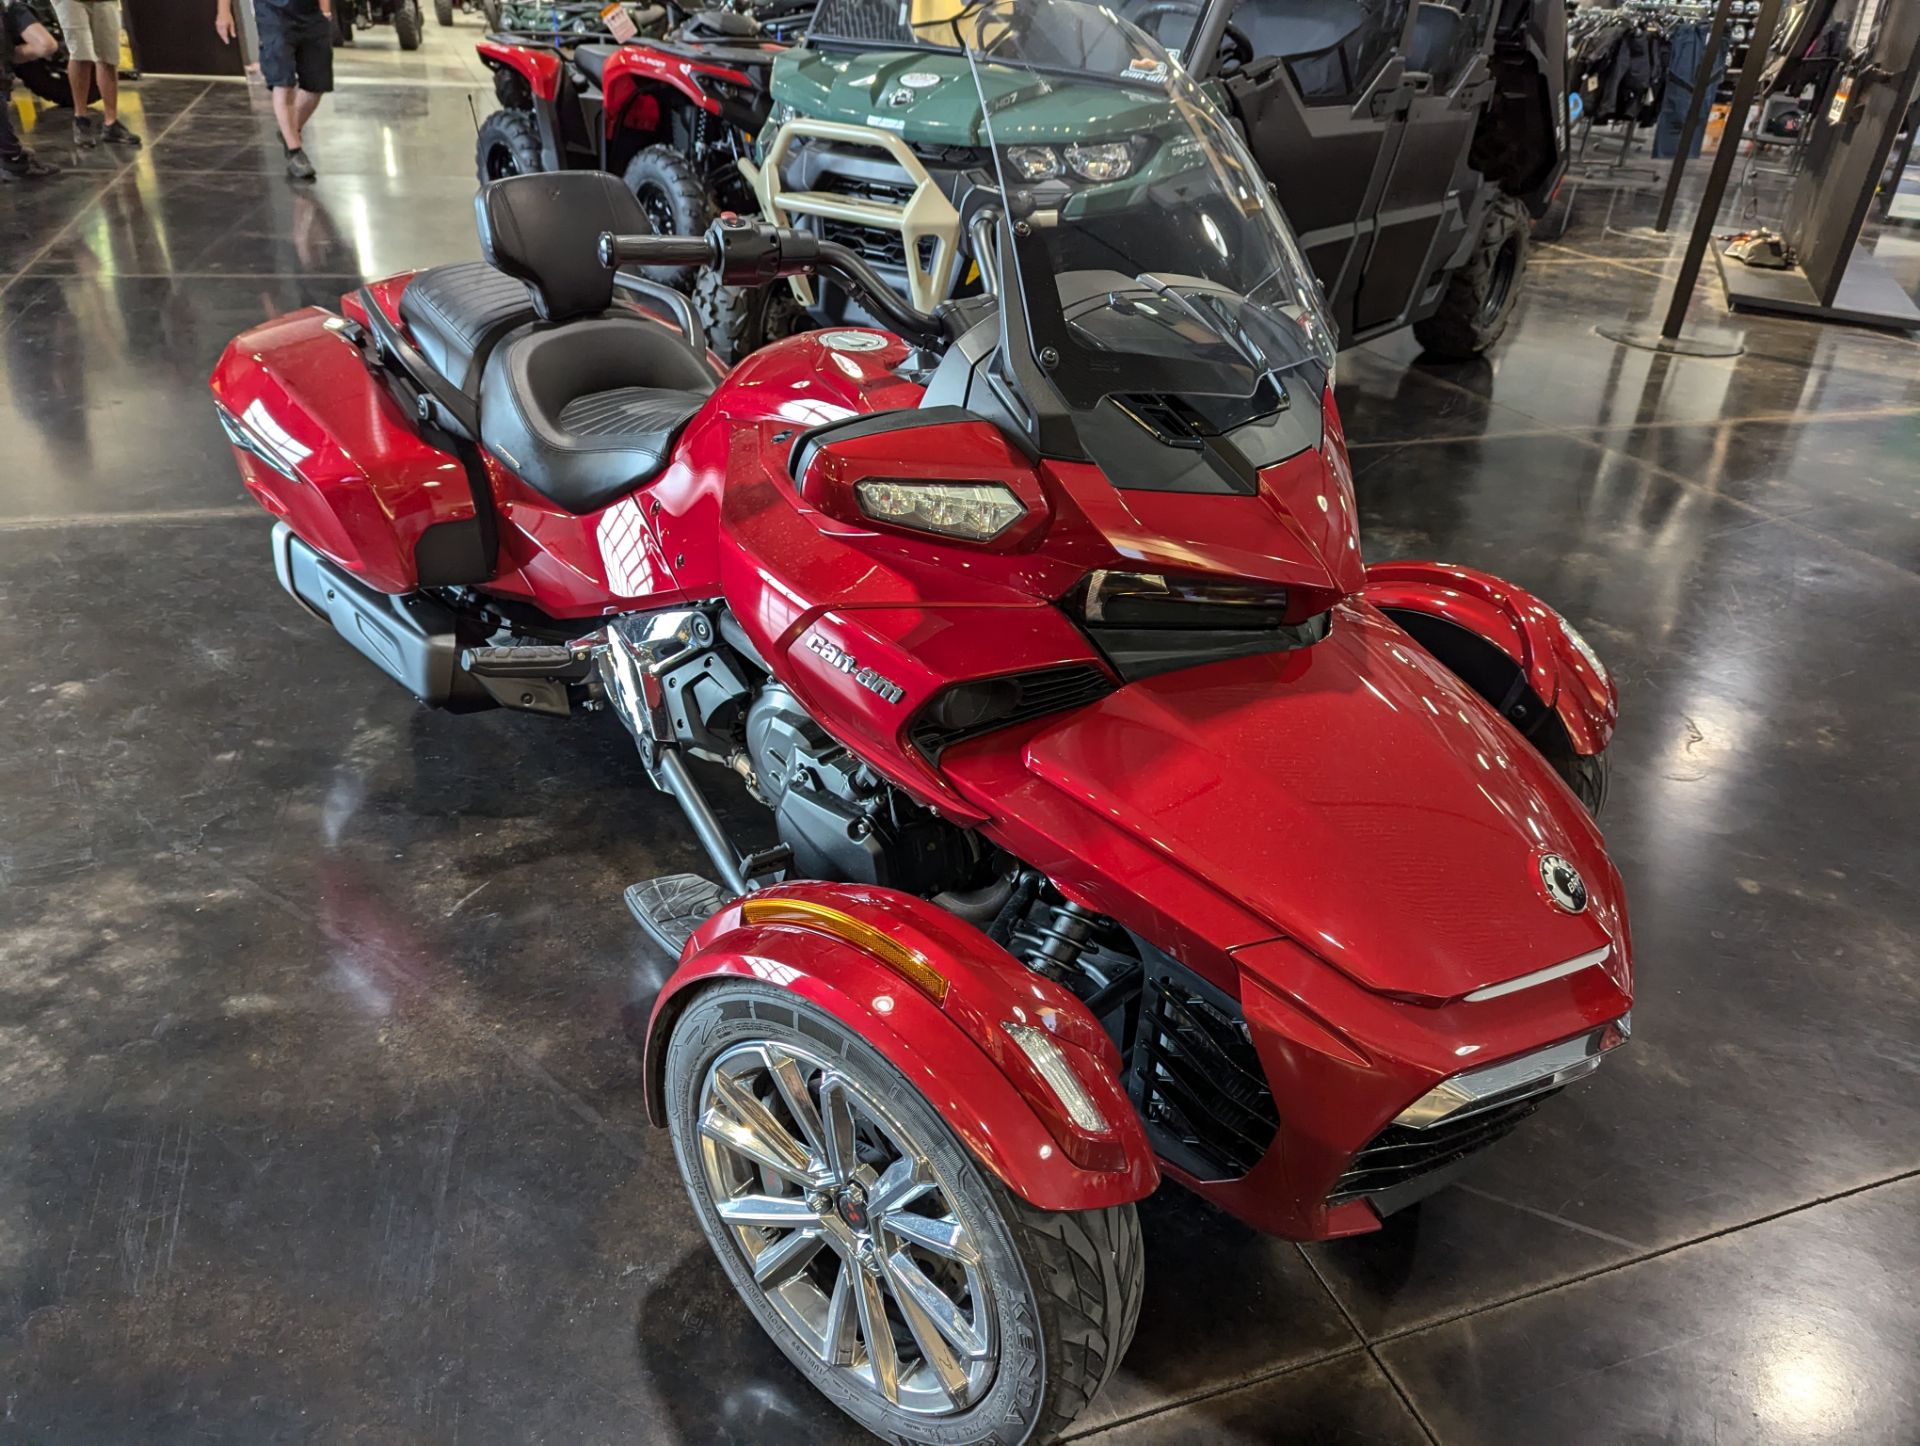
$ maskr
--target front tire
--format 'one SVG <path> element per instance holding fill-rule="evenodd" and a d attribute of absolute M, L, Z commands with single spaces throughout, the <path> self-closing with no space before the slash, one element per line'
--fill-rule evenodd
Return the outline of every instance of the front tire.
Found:
<path fill-rule="evenodd" d="M 408 0 L 394 11 L 393 22 L 400 49 L 409 52 L 417 50 L 422 42 L 423 27 L 421 11 L 413 0 Z"/>
<path fill-rule="evenodd" d="M 451 27 L 454 23 L 454 5 L 453 0 L 434 0 L 434 7 L 437 23 L 444 27 Z"/>
<path fill-rule="evenodd" d="M 629 162 L 622 179 L 643 206 L 656 235 L 698 236 L 705 232 L 718 213 L 700 175 L 687 159 L 663 144 L 643 148 Z M 701 267 L 655 265 L 640 268 L 650 280 L 684 290 L 691 288 Z"/>
<path fill-rule="evenodd" d="M 1446 360 L 1463 360 L 1479 355 L 1498 342 L 1510 320 L 1521 290 L 1530 241 L 1530 218 L 1522 201 L 1500 192 L 1489 203 L 1472 256 L 1449 279 L 1442 302 L 1434 314 L 1413 324 L 1414 336 L 1429 354 Z"/>
<path fill-rule="evenodd" d="M 784 279 L 761 287 L 739 288 L 726 286 L 714 271 L 704 271 L 696 278 L 690 299 L 706 330 L 710 348 L 730 365 L 769 343 L 813 328 L 812 320 L 793 295 L 791 287 Z"/>
<path fill-rule="evenodd" d="M 954 1441 L 1011 1443 L 1051 1439 L 1080 1415 L 1120 1362 L 1137 1322 L 1144 1272 L 1141 1238 L 1133 1205 L 1078 1212 L 1039 1211 L 1015 1197 L 983 1168 L 903 1075 L 836 1019 L 784 990 L 730 979 L 700 993 L 674 1026 L 666 1060 L 665 1095 L 676 1158 L 703 1230 L 743 1300 L 783 1351 L 822 1393 L 867 1429 L 893 1442 Z"/>
<path fill-rule="evenodd" d="M 482 122 L 476 141 L 476 160 L 479 179 L 482 184 L 508 176 L 536 173 L 544 169 L 537 122 L 531 111 L 501 110 L 493 113 Z"/>
<path fill-rule="evenodd" d="M 1570 736 L 1557 717 L 1549 717 L 1542 722 L 1533 739 L 1540 753 L 1594 818 L 1598 818 L 1606 800 L 1610 779 L 1610 760 L 1605 749 L 1591 755 L 1581 755 L 1574 750 Z"/>

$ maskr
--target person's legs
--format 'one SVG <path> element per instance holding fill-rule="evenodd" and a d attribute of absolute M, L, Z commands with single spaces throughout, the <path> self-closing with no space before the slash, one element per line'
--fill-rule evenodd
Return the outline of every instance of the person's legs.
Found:
<path fill-rule="evenodd" d="M 309 180 L 314 178 L 314 168 L 303 147 L 305 128 L 333 83 L 331 24 L 325 18 L 316 16 L 301 31 L 294 44 L 297 88 L 288 99 L 294 136 L 289 142 L 288 172 L 294 179 Z M 276 91 L 276 111 L 280 101 L 280 93 Z"/>
<path fill-rule="evenodd" d="M 274 114 L 285 148 L 290 152 L 301 148 L 301 118 L 298 112 L 298 91 L 289 83 L 283 86 L 276 86 L 271 93 Z"/>

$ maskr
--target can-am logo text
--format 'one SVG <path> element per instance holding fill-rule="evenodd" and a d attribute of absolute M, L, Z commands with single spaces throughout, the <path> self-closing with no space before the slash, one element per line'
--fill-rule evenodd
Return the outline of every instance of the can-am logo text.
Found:
<path fill-rule="evenodd" d="M 902 700 L 905 691 L 899 685 L 869 667 L 861 667 L 853 655 L 817 633 L 807 636 L 806 647 L 827 663 L 850 677 L 856 684 L 872 692 L 887 702 L 897 704 Z"/>

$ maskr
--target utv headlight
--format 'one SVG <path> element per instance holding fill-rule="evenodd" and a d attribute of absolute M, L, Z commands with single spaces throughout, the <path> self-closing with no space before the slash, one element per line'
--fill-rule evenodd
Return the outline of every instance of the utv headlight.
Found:
<path fill-rule="evenodd" d="M 1167 574 L 1098 570 L 1087 578 L 1081 600 L 1081 614 L 1088 623 L 1128 627 L 1271 629 L 1283 625 L 1290 600 L 1286 588 L 1263 582 L 1234 578 L 1183 577 Z"/>
<path fill-rule="evenodd" d="M 1007 148 L 1006 158 L 1018 176 L 1024 181 L 1035 182 L 1055 178 L 1062 174 L 1061 160 L 1053 147 L 1044 145 L 1021 145 Z"/>
<path fill-rule="evenodd" d="M 854 490 L 860 511 L 870 519 L 895 526 L 974 541 L 989 541 L 1024 517 L 1026 509 L 1013 491 L 1000 483 L 929 483 L 870 478 L 859 481 Z"/>
<path fill-rule="evenodd" d="M 1074 174 L 1087 181 L 1099 183 L 1117 181 L 1129 175 L 1134 169 L 1134 148 L 1125 142 L 1107 142 L 1087 145 L 1071 144 L 1065 148 L 1064 155 L 1067 164 Z"/>

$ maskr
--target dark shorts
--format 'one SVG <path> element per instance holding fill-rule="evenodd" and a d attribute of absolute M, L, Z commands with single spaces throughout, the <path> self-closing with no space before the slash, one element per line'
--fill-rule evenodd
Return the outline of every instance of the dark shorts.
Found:
<path fill-rule="evenodd" d="M 295 16 L 269 4 L 255 4 L 255 16 L 259 34 L 261 71 L 264 81 L 272 89 L 294 87 L 319 95 L 333 89 L 332 26 L 324 15 Z"/>

